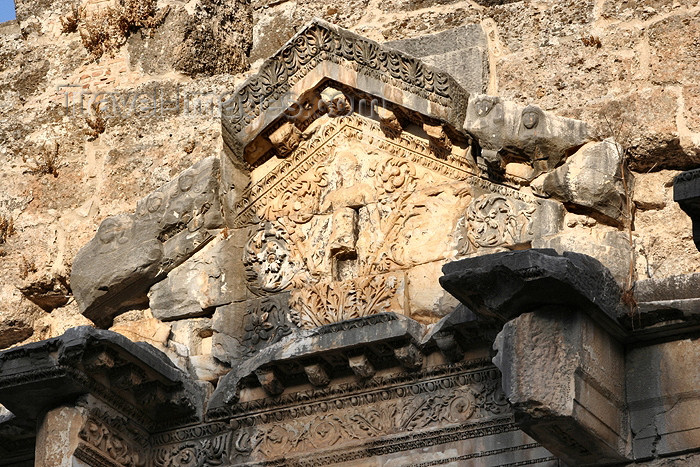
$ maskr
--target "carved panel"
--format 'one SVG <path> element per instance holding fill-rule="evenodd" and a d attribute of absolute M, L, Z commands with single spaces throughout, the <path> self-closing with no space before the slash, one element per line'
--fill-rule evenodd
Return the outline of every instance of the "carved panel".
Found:
<path fill-rule="evenodd" d="M 117 465 L 127 467 L 145 467 L 147 463 L 147 458 L 149 446 L 143 433 L 138 432 L 129 426 L 129 422 L 125 418 L 111 416 L 101 411 L 93 410 L 80 431 L 79 436 L 83 443 L 74 454 L 76 458 L 92 465 Z"/>
<path fill-rule="evenodd" d="M 533 218 L 542 201 L 508 187 L 483 180 L 467 148 L 457 146 L 439 147 L 430 138 L 405 131 L 387 134 L 378 121 L 355 114 L 341 117 L 322 117 L 286 158 L 269 161 L 253 170 L 251 183 L 236 206 L 235 227 L 258 223 L 246 244 L 244 261 L 248 276 L 248 287 L 255 296 L 290 291 L 289 320 L 300 328 L 312 328 L 338 321 L 386 311 L 405 313 L 411 307 L 403 298 L 403 273 L 418 265 L 445 260 L 485 248 L 522 246 L 533 239 Z"/>
<path fill-rule="evenodd" d="M 285 465 L 317 465 L 379 455 L 516 430 L 509 406 L 500 386 L 500 373 L 485 362 L 477 361 L 435 368 L 421 372 L 375 377 L 367 381 L 339 385 L 235 404 L 227 418 L 231 432 L 227 431 L 223 423 L 165 433 L 154 437 L 154 465 L 161 466 L 243 465 L 249 462 L 271 464 L 284 460 Z"/>

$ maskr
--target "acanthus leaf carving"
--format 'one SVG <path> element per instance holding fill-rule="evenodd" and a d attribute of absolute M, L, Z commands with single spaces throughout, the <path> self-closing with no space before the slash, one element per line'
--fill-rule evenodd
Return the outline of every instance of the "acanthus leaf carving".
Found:
<path fill-rule="evenodd" d="M 318 282 L 292 291 L 290 299 L 291 319 L 299 328 L 314 328 L 340 321 L 361 317 L 386 311 L 396 292 L 397 286 L 396 277 L 389 275 L 369 277 L 366 276 L 351 280 L 343 281 Z"/>

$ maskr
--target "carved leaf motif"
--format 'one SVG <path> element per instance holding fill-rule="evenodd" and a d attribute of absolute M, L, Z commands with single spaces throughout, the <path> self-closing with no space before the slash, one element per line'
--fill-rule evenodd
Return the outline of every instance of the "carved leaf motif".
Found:
<path fill-rule="evenodd" d="M 300 289 L 296 289 L 291 292 L 290 305 L 291 311 L 290 316 L 292 321 L 300 328 L 313 328 L 336 322 L 378 313 L 387 310 L 396 292 L 396 278 L 389 276 L 374 276 L 339 282 L 323 282 L 310 285 Z"/>
<path fill-rule="evenodd" d="M 317 51 L 332 51 L 334 46 L 333 38 L 330 32 L 324 29 L 317 27 L 313 27 L 309 32 L 309 43 L 311 48 Z"/>
<path fill-rule="evenodd" d="M 267 94 L 272 92 L 274 88 L 286 80 L 286 67 L 278 61 L 267 62 L 260 74 L 260 81 L 262 85 L 262 91 Z"/>

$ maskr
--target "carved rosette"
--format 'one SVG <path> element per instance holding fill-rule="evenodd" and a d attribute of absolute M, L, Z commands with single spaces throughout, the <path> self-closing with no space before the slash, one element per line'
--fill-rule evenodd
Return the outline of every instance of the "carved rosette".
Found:
<path fill-rule="evenodd" d="M 244 317 L 244 333 L 243 342 L 248 351 L 252 353 L 259 347 L 276 343 L 283 337 L 291 333 L 292 329 L 287 318 L 289 294 L 281 294 L 273 296 L 249 301 L 246 309 L 246 313 Z"/>

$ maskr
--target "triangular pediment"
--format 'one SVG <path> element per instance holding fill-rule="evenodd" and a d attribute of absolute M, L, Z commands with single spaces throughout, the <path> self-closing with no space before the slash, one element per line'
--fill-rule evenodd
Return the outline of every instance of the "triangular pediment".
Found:
<path fill-rule="evenodd" d="M 316 104 L 307 95 L 329 81 L 363 92 L 440 122 L 448 123 L 455 128 L 460 128 L 464 118 L 469 94 L 448 74 L 438 70 L 407 54 L 362 37 L 344 29 L 316 19 L 296 34 L 275 54 L 264 62 L 259 71 L 244 82 L 222 106 L 222 123 L 224 142 L 233 157 L 242 157 L 246 146 L 287 113 L 299 106 L 303 107 Z"/>

